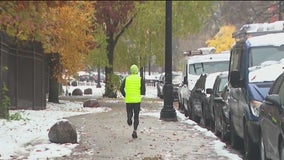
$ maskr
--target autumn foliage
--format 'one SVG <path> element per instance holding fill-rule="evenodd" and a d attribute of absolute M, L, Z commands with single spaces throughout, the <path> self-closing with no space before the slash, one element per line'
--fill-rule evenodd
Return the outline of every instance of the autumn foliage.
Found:
<path fill-rule="evenodd" d="M 84 59 L 89 52 L 88 43 L 93 41 L 93 37 L 91 28 L 92 24 L 93 9 L 91 3 L 88 3 L 76 1 L 70 1 L 68 4 L 61 7 L 49 8 L 49 12 L 47 12 L 42 16 L 48 21 L 44 21 L 45 28 L 40 32 L 43 36 L 40 41 L 43 42 L 43 46 L 47 53 L 59 53 L 61 57 L 61 65 L 64 66 L 65 74 L 75 74 L 80 68 L 83 69 L 83 63 Z"/>
<path fill-rule="evenodd" d="M 82 62 L 88 52 L 88 44 L 93 41 L 93 37 L 92 30 L 93 20 L 92 18 L 94 13 L 93 2 L 81 1 L 1 1 L 0 16 L 0 22 L 1 30 L 7 32 L 9 35 L 14 36 L 22 40 L 33 40 L 42 42 L 45 53 L 59 53 L 61 58 L 60 63 L 65 73 L 71 75 L 77 72 L 82 66 Z M 58 72 L 57 78 L 61 78 L 60 72 Z"/>
<path fill-rule="evenodd" d="M 210 47 L 214 47 L 216 48 L 216 52 L 219 53 L 226 50 L 229 50 L 235 42 L 235 40 L 236 39 L 232 38 L 232 33 L 236 30 L 234 26 L 230 25 L 226 26 L 224 26 L 220 28 L 219 32 L 213 37 L 213 39 L 205 41 L 209 48 Z"/>

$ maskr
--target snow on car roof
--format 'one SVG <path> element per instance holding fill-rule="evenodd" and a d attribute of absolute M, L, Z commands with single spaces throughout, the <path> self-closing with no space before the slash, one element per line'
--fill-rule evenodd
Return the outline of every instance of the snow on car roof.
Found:
<path fill-rule="evenodd" d="M 197 55 L 188 57 L 188 59 L 186 60 L 188 64 L 192 64 L 196 63 L 207 62 L 222 61 L 229 61 L 230 57 L 230 54 L 228 53 L 218 53 L 214 54 L 210 54 L 202 55 Z"/>
<path fill-rule="evenodd" d="M 254 47 L 255 46 L 277 46 L 284 45 L 284 32 L 282 33 L 278 33 L 270 34 L 259 36 L 252 37 L 247 39 L 247 42 L 249 45 Z"/>

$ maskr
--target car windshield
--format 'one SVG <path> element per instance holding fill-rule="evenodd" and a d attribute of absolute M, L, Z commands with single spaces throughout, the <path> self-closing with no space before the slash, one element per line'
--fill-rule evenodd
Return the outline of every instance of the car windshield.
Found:
<path fill-rule="evenodd" d="M 200 75 L 204 73 L 209 73 L 220 72 L 227 71 L 229 66 L 229 61 L 215 61 L 213 62 L 206 62 L 191 64 L 189 66 L 189 74 L 198 75 Z"/>
<path fill-rule="evenodd" d="M 283 46 L 278 47 L 276 46 L 264 46 L 262 47 L 255 47 L 250 49 L 249 54 L 249 82 L 257 82 L 270 81 L 274 81 L 277 76 L 283 72 L 284 56 L 284 50 Z"/>
<path fill-rule="evenodd" d="M 284 51 L 283 47 L 271 46 L 267 46 L 263 47 L 255 47 L 250 49 L 249 56 L 249 70 L 253 70 L 259 68 L 260 68 L 263 66 L 272 65 L 270 64 L 280 63 L 279 59 L 280 60 L 284 58 Z"/>

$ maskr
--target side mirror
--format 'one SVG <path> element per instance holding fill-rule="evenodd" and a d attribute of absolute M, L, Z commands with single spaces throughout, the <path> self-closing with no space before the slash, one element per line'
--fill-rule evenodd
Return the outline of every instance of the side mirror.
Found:
<path fill-rule="evenodd" d="M 213 89 L 209 88 L 207 90 L 206 88 L 206 93 L 209 94 L 213 94 Z"/>
<path fill-rule="evenodd" d="M 244 80 L 241 79 L 240 72 L 238 71 L 231 71 L 229 76 L 229 80 L 232 86 L 233 87 L 235 88 L 244 87 Z"/>

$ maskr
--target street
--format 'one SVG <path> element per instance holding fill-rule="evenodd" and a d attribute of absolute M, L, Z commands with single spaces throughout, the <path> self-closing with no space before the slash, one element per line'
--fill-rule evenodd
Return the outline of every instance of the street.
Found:
<path fill-rule="evenodd" d="M 225 148 L 221 147 L 223 143 L 210 131 L 199 126 L 194 122 L 185 118 L 184 115 L 177 111 L 178 118 L 178 122 L 168 122 L 159 120 L 159 113 L 163 106 L 163 100 L 157 99 L 144 99 L 141 105 L 140 119 L 140 123 L 138 127 L 138 139 L 132 139 L 131 135 L 133 130 L 133 126 L 128 126 L 126 122 L 126 116 L 125 105 L 122 99 L 99 99 L 101 106 L 112 108 L 112 111 L 96 114 L 89 114 L 76 116 L 68 118 L 76 127 L 81 136 L 79 137 L 80 141 L 78 145 L 70 156 L 57 159 L 94 159 L 98 160 L 111 159 L 131 159 L 154 160 L 171 159 L 171 160 L 194 159 L 221 160 L 234 159 L 242 159 L 240 153 L 225 146 Z"/>

